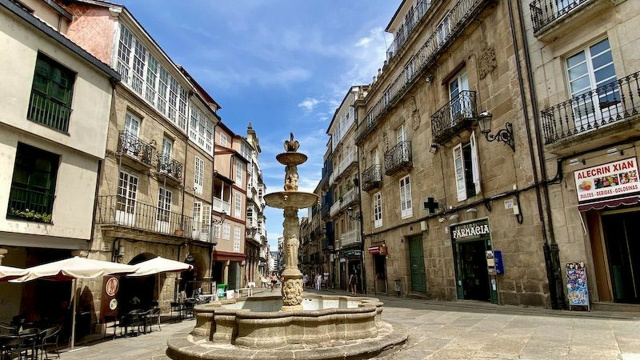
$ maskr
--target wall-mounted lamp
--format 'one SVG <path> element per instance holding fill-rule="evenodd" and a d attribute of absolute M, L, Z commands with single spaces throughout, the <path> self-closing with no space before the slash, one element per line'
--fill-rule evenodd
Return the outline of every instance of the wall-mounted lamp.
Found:
<path fill-rule="evenodd" d="M 212 218 L 212 224 L 216 225 L 220 225 L 220 224 L 224 223 L 225 219 L 226 219 L 226 215 L 227 215 L 225 211 L 222 211 L 220 215 L 220 220 Z"/>
<path fill-rule="evenodd" d="M 438 148 L 439 147 L 435 144 L 432 144 L 430 147 L 429 152 L 433 154 L 435 154 L 437 152 Z"/>
<path fill-rule="evenodd" d="M 513 127 L 510 122 L 506 122 L 505 128 L 497 130 L 496 135 L 490 134 L 491 130 L 491 125 L 492 115 L 489 111 L 484 111 L 479 114 L 477 120 L 481 131 L 485 136 L 485 137 L 488 142 L 492 142 L 498 140 L 510 146 L 515 153 L 515 144 L 513 134 Z"/>
<path fill-rule="evenodd" d="M 570 166 L 581 165 L 585 165 L 585 160 L 580 158 L 574 158 L 569 160 L 569 164 Z"/>
<path fill-rule="evenodd" d="M 347 210 L 349 219 L 356 221 L 361 221 L 360 214 L 353 215 L 353 209 L 352 207 L 348 207 Z"/>
<path fill-rule="evenodd" d="M 435 79 L 434 75 L 430 74 L 428 74 L 427 76 L 426 74 L 425 80 L 427 84 L 432 84 L 434 81 L 434 77 Z"/>
<path fill-rule="evenodd" d="M 607 155 L 607 156 L 620 155 L 620 156 L 624 155 L 624 154 L 623 150 L 618 150 L 620 149 L 613 147 L 615 148 L 611 148 L 606 151 Z"/>

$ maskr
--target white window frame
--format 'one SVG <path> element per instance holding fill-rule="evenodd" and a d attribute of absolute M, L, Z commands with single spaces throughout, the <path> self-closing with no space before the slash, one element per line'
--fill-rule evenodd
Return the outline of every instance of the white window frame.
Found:
<path fill-rule="evenodd" d="M 193 220 L 192 229 L 193 232 L 192 237 L 196 238 L 200 236 L 199 235 L 201 230 L 201 222 L 200 220 L 202 216 L 202 203 L 200 202 L 194 202 L 193 210 L 192 215 Z"/>
<path fill-rule="evenodd" d="M 141 119 L 136 115 L 129 111 L 127 111 L 125 117 L 125 131 L 129 134 L 138 138 L 141 124 Z M 133 129 L 133 124 L 135 124 L 135 132 Z"/>
<path fill-rule="evenodd" d="M 234 216 L 239 219 L 242 217 L 242 208 L 243 210 L 242 203 L 242 195 L 240 192 L 236 191 L 234 193 Z"/>
<path fill-rule="evenodd" d="M 222 227 L 222 238 L 225 240 L 230 240 L 231 232 L 231 225 L 227 223 L 224 223 Z"/>
<path fill-rule="evenodd" d="M 206 116 L 204 112 L 200 111 L 193 103 L 190 103 L 190 115 L 189 138 L 208 154 L 213 156 L 213 132 L 214 124 L 209 117 Z"/>
<path fill-rule="evenodd" d="M 381 192 L 376 192 L 378 193 L 373 194 L 372 199 L 373 197 L 373 208 L 374 228 L 378 228 L 382 227 L 383 223 L 382 208 L 382 196 Z"/>
<path fill-rule="evenodd" d="M 205 168 L 205 164 L 204 160 L 197 156 L 195 157 L 194 180 L 194 192 L 199 195 L 203 194 L 203 189 Z"/>
<path fill-rule="evenodd" d="M 241 250 L 242 230 L 240 226 L 234 226 L 234 233 L 233 252 L 239 253 Z"/>
<path fill-rule="evenodd" d="M 202 206 L 201 216 L 200 223 L 200 240 L 205 241 L 209 241 L 209 236 L 211 229 L 211 205 L 203 203 Z"/>
<path fill-rule="evenodd" d="M 228 138 L 226 134 L 222 133 L 220 133 L 220 145 L 226 147 L 228 146 Z"/>
<path fill-rule="evenodd" d="M 213 239 L 219 239 L 221 236 L 221 228 L 222 228 L 220 224 L 215 224 L 212 229 L 213 229 L 213 236 L 212 234 Z"/>
<path fill-rule="evenodd" d="M 468 198 L 465 164 L 465 160 L 463 148 L 466 144 L 460 143 L 454 147 L 452 151 L 456 186 L 457 200 L 462 201 Z M 481 186 L 479 162 L 477 147 L 477 143 L 474 130 L 471 134 L 469 143 L 471 155 L 471 172 L 473 179 L 474 188 L 476 196 L 481 193 Z"/>
<path fill-rule="evenodd" d="M 244 163 L 236 159 L 236 175 L 235 173 L 236 180 L 235 178 L 236 183 L 239 187 L 244 188 L 243 177 L 244 179 Z"/>
<path fill-rule="evenodd" d="M 163 187 L 159 187 L 158 196 L 158 210 L 156 220 L 160 222 L 169 222 L 171 217 L 172 195 L 172 191 L 169 190 Z"/>
<path fill-rule="evenodd" d="M 117 218 L 124 216 L 128 219 L 120 219 L 124 222 L 135 220 L 137 191 L 139 180 L 136 176 L 124 171 L 120 171 L 119 177 L 118 188 L 117 204 L 116 208 L 118 213 Z M 121 221 L 117 222 L 121 224 Z"/>
<path fill-rule="evenodd" d="M 413 212 L 410 175 L 407 175 L 399 180 L 400 198 L 400 202 L 401 218 L 405 219 L 409 218 L 413 216 Z"/>

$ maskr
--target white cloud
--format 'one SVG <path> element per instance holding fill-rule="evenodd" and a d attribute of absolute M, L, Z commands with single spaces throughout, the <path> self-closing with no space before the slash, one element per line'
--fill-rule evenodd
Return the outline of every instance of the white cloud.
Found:
<path fill-rule="evenodd" d="M 357 47 L 366 47 L 374 40 L 370 37 L 363 37 L 365 38 L 361 38 L 355 45 Z"/>
<path fill-rule="evenodd" d="M 306 112 L 310 112 L 314 110 L 314 109 L 320 102 L 321 101 L 315 98 L 310 98 L 308 97 L 300 103 L 299 102 L 298 106 L 303 108 Z"/>

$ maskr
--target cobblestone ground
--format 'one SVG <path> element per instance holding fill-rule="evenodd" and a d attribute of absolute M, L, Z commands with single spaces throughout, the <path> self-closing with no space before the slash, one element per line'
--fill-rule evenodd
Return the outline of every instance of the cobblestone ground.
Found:
<path fill-rule="evenodd" d="M 410 330 L 409 342 L 398 352 L 386 356 L 382 359 L 414 359 L 525 359 L 640 360 L 640 317 L 635 317 L 631 314 L 594 312 L 590 313 L 545 310 L 462 302 L 451 303 L 377 296 L 386 304 L 382 318 L 389 322 L 401 324 Z M 187 333 L 194 327 L 195 321 L 191 319 L 176 323 L 164 324 L 162 330 L 134 337 L 103 341 L 80 345 L 74 351 L 64 351 L 61 355 L 61 360 L 72 360 L 89 359 L 93 360 L 120 359 L 124 360 L 165 359 L 166 340 L 174 334 Z M 346 294 L 342 292 L 322 290 L 323 293 Z M 263 295 L 273 295 L 268 291 Z"/>

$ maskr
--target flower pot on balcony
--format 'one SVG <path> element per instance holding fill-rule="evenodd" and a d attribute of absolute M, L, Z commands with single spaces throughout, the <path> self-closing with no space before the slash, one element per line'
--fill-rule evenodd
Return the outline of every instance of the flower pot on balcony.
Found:
<path fill-rule="evenodd" d="M 177 236 L 184 236 L 184 231 L 181 229 L 177 229 L 174 231 L 174 235 Z"/>

